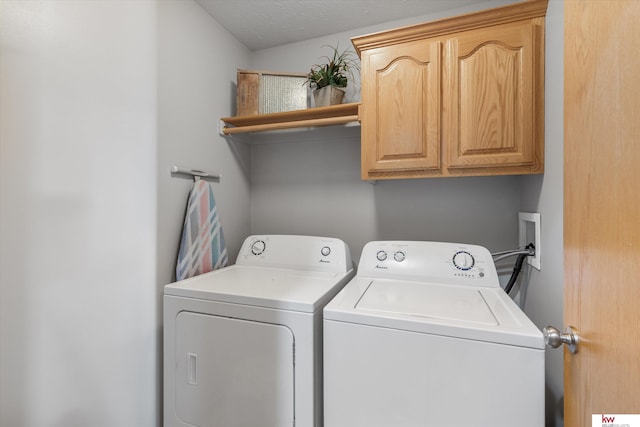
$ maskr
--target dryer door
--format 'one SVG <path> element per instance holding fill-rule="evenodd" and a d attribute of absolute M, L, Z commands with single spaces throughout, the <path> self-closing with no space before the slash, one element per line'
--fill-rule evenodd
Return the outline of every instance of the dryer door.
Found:
<path fill-rule="evenodd" d="M 294 363 L 293 354 L 294 338 L 290 329 L 285 326 L 181 311 L 176 318 L 176 415 L 183 423 L 203 427 L 241 427 L 251 426 L 280 427 L 294 424 Z"/>

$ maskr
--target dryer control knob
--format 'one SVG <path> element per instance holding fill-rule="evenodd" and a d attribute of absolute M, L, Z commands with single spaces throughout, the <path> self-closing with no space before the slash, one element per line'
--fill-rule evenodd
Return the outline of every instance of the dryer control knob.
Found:
<path fill-rule="evenodd" d="M 262 254 L 266 248 L 266 243 L 262 240 L 258 240 L 254 242 L 253 242 L 251 246 L 251 252 L 252 254 L 257 256 Z"/>
<path fill-rule="evenodd" d="M 383 261 L 387 259 L 387 254 L 385 251 L 381 250 L 377 252 L 376 257 L 379 261 Z"/>
<path fill-rule="evenodd" d="M 397 251 L 394 253 L 394 257 L 395 261 L 400 262 L 404 261 L 406 257 L 405 253 L 402 251 Z"/>
<path fill-rule="evenodd" d="M 331 248 L 327 246 L 325 246 L 321 248 L 321 254 L 324 256 L 328 256 L 331 252 Z"/>

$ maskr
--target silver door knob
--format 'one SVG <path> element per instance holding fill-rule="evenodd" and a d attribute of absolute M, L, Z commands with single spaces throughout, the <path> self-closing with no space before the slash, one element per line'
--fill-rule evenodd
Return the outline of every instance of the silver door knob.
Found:
<path fill-rule="evenodd" d="M 572 354 L 576 354 L 579 340 L 578 332 L 571 325 L 566 328 L 564 333 L 560 333 L 558 329 L 552 326 L 548 326 L 542 329 L 546 346 L 550 348 L 557 348 L 563 344 L 566 344 L 569 350 Z"/>

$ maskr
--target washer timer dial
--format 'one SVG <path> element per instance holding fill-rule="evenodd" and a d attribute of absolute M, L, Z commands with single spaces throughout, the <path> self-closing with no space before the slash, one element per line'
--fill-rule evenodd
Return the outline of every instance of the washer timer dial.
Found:
<path fill-rule="evenodd" d="M 460 270 L 466 271 L 470 270 L 474 267 L 475 263 L 475 259 L 472 254 L 466 251 L 457 251 L 453 256 L 453 263 L 456 268 Z"/>

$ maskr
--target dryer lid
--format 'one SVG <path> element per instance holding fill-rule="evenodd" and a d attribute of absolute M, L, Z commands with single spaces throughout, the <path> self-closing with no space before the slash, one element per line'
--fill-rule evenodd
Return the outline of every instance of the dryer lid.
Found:
<path fill-rule="evenodd" d="M 281 268 L 234 265 L 165 286 L 165 295 L 171 295 L 212 301 L 305 312 L 313 312 L 327 303 L 344 285 L 354 274 L 353 270 L 343 273 L 308 271 Z"/>
<path fill-rule="evenodd" d="M 501 288 L 470 287 L 411 281 L 379 279 L 356 277 L 324 308 L 324 319 L 423 333 L 502 344 L 544 349 L 544 340 L 541 332 Z"/>

